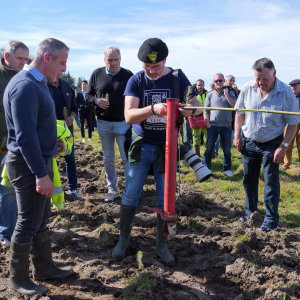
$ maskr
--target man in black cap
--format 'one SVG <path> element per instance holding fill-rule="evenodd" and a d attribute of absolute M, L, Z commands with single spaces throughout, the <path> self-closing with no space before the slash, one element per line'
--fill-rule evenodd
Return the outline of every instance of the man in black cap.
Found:
<path fill-rule="evenodd" d="M 158 201 L 158 208 L 163 210 L 164 202 L 164 153 L 166 138 L 166 120 L 167 108 L 166 99 L 175 97 L 173 89 L 173 74 L 171 69 L 165 66 L 168 50 L 167 45 L 161 40 L 157 38 L 150 38 L 143 43 L 139 50 L 138 57 L 142 62 L 143 70 L 131 77 L 128 82 L 124 93 L 125 97 L 125 108 L 124 110 L 126 123 L 133 124 L 133 140 L 129 153 L 129 158 L 128 175 L 126 179 L 125 192 L 122 201 L 120 216 L 120 234 L 119 241 L 113 251 L 113 257 L 117 260 L 122 260 L 125 256 L 125 252 L 129 242 L 132 227 L 138 201 L 147 175 L 150 168 L 153 167 L 156 184 L 157 197 Z M 175 266 L 175 259 L 170 253 L 167 246 L 167 240 L 163 235 L 163 221 L 158 213 L 157 215 L 157 229 L 156 252 L 161 258 L 164 264 L 170 266 Z M 184 99 L 189 85 L 192 91 L 189 96 L 190 100 L 187 105 L 192 106 L 199 106 L 200 104 L 197 98 L 197 92 L 192 88 L 190 83 L 182 71 L 179 69 L 180 90 L 181 98 Z M 203 112 L 199 109 L 186 110 L 180 109 L 180 111 L 185 118 L 192 114 L 197 115 Z"/>
<path fill-rule="evenodd" d="M 290 168 L 292 156 L 292 152 L 294 144 L 295 138 L 296 140 L 296 145 L 297 145 L 299 161 L 300 161 L 300 124 L 298 124 L 297 127 L 296 135 L 294 137 L 290 142 L 288 148 L 287 146 L 286 154 L 284 158 L 284 162 L 283 169 L 286 170 Z M 300 107 L 300 79 L 296 79 L 292 81 L 289 84 L 296 97 L 299 102 L 299 109 Z"/>

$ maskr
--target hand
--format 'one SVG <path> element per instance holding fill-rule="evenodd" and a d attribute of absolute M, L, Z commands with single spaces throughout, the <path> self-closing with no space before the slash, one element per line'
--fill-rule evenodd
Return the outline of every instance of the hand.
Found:
<path fill-rule="evenodd" d="M 240 153 L 243 147 L 243 141 L 241 137 L 236 138 L 235 136 L 234 140 L 234 144 L 236 148 Z"/>
<path fill-rule="evenodd" d="M 274 154 L 273 162 L 278 164 L 279 163 L 283 161 L 284 159 L 285 153 L 286 155 L 286 148 L 282 145 L 280 145 L 276 150 Z"/>
<path fill-rule="evenodd" d="M 100 108 L 105 109 L 109 107 L 109 101 L 107 101 L 107 100 L 103 98 L 99 98 L 97 101 L 97 104 Z"/>
<path fill-rule="evenodd" d="M 238 91 L 238 88 L 236 84 L 234 83 L 231 87 L 237 91 Z"/>
<path fill-rule="evenodd" d="M 208 130 L 211 126 L 210 122 L 209 121 L 207 124 L 206 122 L 207 128 Z"/>
<path fill-rule="evenodd" d="M 36 178 L 36 191 L 41 194 L 47 196 L 48 198 L 52 196 L 54 189 L 53 184 L 49 176 L 47 175 L 41 178 Z"/>
<path fill-rule="evenodd" d="M 66 120 L 66 122 L 67 126 L 71 126 L 73 124 L 73 120 L 74 120 L 72 116 L 68 116 Z"/>
<path fill-rule="evenodd" d="M 229 96 L 228 88 L 224 88 L 223 91 L 225 96 Z"/>
<path fill-rule="evenodd" d="M 194 108 L 194 106 L 190 104 L 187 104 L 185 105 L 181 103 L 179 103 L 179 110 L 184 117 L 186 118 L 192 115 L 192 112 Z M 190 110 L 185 110 L 180 108 L 180 107 L 184 107 L 182 106 L 190 106 L 193 108 Z"/>
<path fill-rule="evenodd" d="M 157 103 L 159 104 L 154 104 L 153 106 L 153 110 L 156 116 L 162 117 L 166 115 L 167 113 L 167 104 L 165 103 Z"/>
<path fill-rule="evenodd" d="M 53 156 L 57 157 L 60 153 L 61 153 L 65 151 L 65 145 L 62 140 L 61 138 L 59 141 L 58 139 L 58 145 L 57 154 Z"/>

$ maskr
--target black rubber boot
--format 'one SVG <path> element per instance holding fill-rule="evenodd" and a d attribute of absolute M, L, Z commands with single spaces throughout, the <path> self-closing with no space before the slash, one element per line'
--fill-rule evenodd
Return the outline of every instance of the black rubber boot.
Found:
<path fill-rule="evenodd" d="M 163 263 L 167 266 L 174 266 L 175 264 L 175 259 L 169 251 L 168 248 L 167 243 L 167 239 L 163 234 L 163 221 L 160 215 L 161 214 L 157 214 L 157 231 L 156 248 L 156 252 L 160 257 Z"/>
<path fill-rule="evenodd" d="M 50 238 L 50 234 L 49 229 L 37 234 L 33 237 L 32 246 L 30 252 L 30 257 L 32 261 L 33 265 L 33 275 L 34 279 L 38 280 L 55 279 L 65 278 L 73 273 L 73 269 L 70 267 L 58 268 L 54 263 L 52 259 L 52 252 Z"/>
<path fill-rule="evenodd" d="M 14 290 L 22 294 L 29 295 L 44 294 L 49 289 L 45 286 L 41 285 L 36 285 L 29 277 L 29 252 L 31 247 L 31 243 L 16 243 L 12 242 L 11 245 L 10 262 L 9 267 L 10 271 L 9 288 Z"/>
<path fill-rule="evenodd" d="M 124 259 L 125 257 L 125 253 L 129 243 L 130 238 L 131 230 L 133 226 L 133 221 L 136 211 L 136 207 L 134 206 L 129 206 L 121 204 L 120 215 L 120 233 L 119 240 L 117 244 L 113 250 L 112 255 L 113 256 L 115 260 L 120 261 Z"/>
<path fill-rule="evenodd" d="M 196 153 L 199 158 L 200 156 L 200 145 L 194 145 L 195 153 Z"/>

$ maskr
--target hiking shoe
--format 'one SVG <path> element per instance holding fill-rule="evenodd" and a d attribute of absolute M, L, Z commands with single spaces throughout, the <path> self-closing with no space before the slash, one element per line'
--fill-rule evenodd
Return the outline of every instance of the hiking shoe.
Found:
<path fill-rule="evenodd" d="M 8 246 L 6 247 L 11 246 L 11 244 L 10 240 L 9 240 L 3 236 L 1 236 L 0 239 L 0 241 L 3 246 Z"/>
<path fill-rule="evenodd" d="M 83 199 L 80 195 L 78 190 L 69 190 L 68 193 L 73 199 L 73 200 L 78 201 L 76 200 L 80 201 L 83 201 Z"/>
<path fill-rule="evenodd" d="M 82 142 L 85 143 L 86 141 L 85 137 L 84 139 L 83 137 Z"/>
<path fill-rule="evenodd" d="M 224 171 L 225 175 L 226 175 L 230 177 L 234 176 L 234 175 L 231 170 L 226 170 L 228 171 Z"/>
<path fill-rule="evenodd" d="M 112 189 L 109 189 L 107 196 L 105 198 L 105 202 L 110 202 L 114 200 L 114 199 L 118 197 L 118 192 Z"/>
<path fill-rule="evenodd" d="M 266 232 L 275 231 L 277 230 L 277 226 L 272 226 L 264 224 L 259 228 L 259 231 Z"/>
<path fill-rule="evenodd" d="M 93 142 L 93 139 L 91 138 L 87 139 L 91 142 Z"/>

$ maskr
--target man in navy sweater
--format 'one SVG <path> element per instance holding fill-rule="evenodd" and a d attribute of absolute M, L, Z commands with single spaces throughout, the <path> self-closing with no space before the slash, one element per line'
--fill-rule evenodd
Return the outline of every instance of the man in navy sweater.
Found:
<path fill-rule="evenodd" d="M 29 254 L 33 265 L 33 277 L 37 280 L 43 280 L 53 278 L 64 278 L 74 271 L 68 267 L 60 269 L 53 263 L 51 250 L 50 235 L 47 225 L 51 214 L 51 205 L 50 198 L 53 193 L 53 175 L 52 164 L 53 156 L 64 150 L 63 143 L 57 141 L 56 119 L 54 103 L 51 97 L 46 81 L 52 81 L 66 71 L 66 65 L 69 48 L 59 40 L 50 38 L 43 41 L 38 45 L 35 57 L 31 65 L 25 65 L 24 69 L 13 77 L 6 89 L 4 95 L 4 105 L 8 134 L 7 147 L 9 151 L 6 162 L 8 176 L 16 191 L 18 211 L 17 223 L 11 240 L 10 273 L 9 287 L 24 295 L 44 294 L 48 288 L 42 285 L 38 286 L 29 279 Z"/>
<path fill-rule="evenodd" d="M 119 48 L 114 46 L 109 46 L 104 51 L 106 67 L 96 69 L 92 74 L 90 79 L 86 96 L 87 100 L 96 106 L 97 123 L 97 127 L 104 153 L 104 164 L 108 188 L 108 193 L 104 201 L 113 201 L 117 196 L 117 176 L 115 168 L 115 152 L 114 148 L 115 140 L 117 141 L 120 154 L 123 163 L 125 178 L 127 177 L 128 162 L 124 147 L 125 137 L 125 133 L 131 126 L 125 122 L 124 111 L 124 93 L 126 85 L 129 79 L 134 74 L 130 71 L 120 67 L 121 60 L 121 56 Z M 104 98 L 108 94 L 109 100 Z"/>

